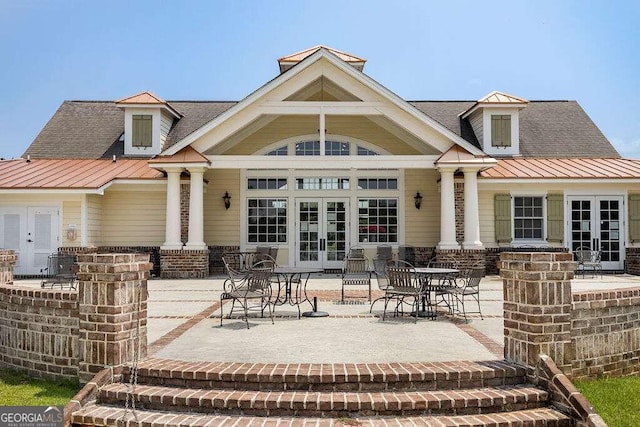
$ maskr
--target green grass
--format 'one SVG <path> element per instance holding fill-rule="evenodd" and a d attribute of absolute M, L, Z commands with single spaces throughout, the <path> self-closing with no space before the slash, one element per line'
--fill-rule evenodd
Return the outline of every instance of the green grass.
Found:
<path fill-rule="evenodd" d="M 589 401 L 607 424 L 610 427 L 631 427 L 640 426 L 640 377 L 636 376 L 616 378 L 610 378 L 586 381 L 575 381 L 576 386 Z"/>
<path fill-rule="evenodd" d="M 63 380 L 51 380 L 35 379 L 23 374 L 12 370 L 4 369 L 0 369 L 0 406 L 65 406 L 80 389 L 79 381 Z"/>

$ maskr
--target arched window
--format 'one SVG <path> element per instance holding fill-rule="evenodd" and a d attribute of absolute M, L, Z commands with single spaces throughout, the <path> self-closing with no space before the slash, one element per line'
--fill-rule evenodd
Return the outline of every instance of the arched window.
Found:
<path fill-rule="evenodd" d="M 296 156 L 321 156 L 320 140 L 305 140 L 295 142 L 280 146 L 265 153 L 268 156 L 286 156 L 294 152 Z M 378 155 L 379 153 L 361 145 L 355 143 L 331 139 L 325 141 L 324 152 L 324 156 L 347 156 L 351 155 L 364 156 Z"/>

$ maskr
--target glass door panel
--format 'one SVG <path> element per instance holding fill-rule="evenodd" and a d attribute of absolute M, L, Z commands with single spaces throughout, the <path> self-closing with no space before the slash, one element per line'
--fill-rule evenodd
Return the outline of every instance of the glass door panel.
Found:
<path fill-rule="evenodd" d="M 296 265 L 323 268 L 341 268 L 343 259 L 348 249 L 348 199 L 305 199 L 297 198 L 296 203 Z"/>

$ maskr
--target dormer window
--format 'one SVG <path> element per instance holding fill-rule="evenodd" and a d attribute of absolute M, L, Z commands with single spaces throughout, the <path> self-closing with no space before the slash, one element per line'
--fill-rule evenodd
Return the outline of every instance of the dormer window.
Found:
<path fill-rule="evenodd" d="M 159 154 L 176 119 L 180 120 L 180 114 L 165 101 L 148 92 L 142 93 L 117 101 L 116 105 L 124 110 L 124 156 L 145 156 L 149 157 Z"/>
<path fill-rule="evenodd" d="M 511 115 L 491 115 L 491 147 L 511 147 L 512 143 L 511 132 Z"/>
<path fill-rule="evenodd" d="M 153 115 L 137 115 L 133 114 L 132 117 L 132 147 L 152 147 L 152 131 Z"/>
<path fill-rule="evenodd" d="M 517 156 L 521 154 L 519 148 L 519 112 L 528 104 L 527 100 L 500 92 L 492 92 L 478 101 L 470 108 L 460 114 L 460 118 L 468 120 L 484 152 L 492 156 Z"/>

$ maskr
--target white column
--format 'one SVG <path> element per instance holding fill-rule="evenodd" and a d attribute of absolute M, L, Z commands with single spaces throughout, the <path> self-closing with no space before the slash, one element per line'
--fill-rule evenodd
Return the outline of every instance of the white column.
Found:
<path fill-rule="evenodd" d="M 190 191 L 189 210 L 188 233 L 188 241 L 184 249 L 206 249 L 207 247 L 203 239 L 204 232 L 203 217 L 203 176 L 206 169 L 201 167 L 187 169 L 190 174 Z"/>
<path fill-rule="evenodd" d="M 182 249 L 183 244 L 181 240 L 181 234 L 180 195 L 180 180 L 181 168 L 172 168 L 164 170 L 167 172 L 167 191 L 166 212 L 165 241 L 161 247 L 161 249 L 169 250 Z"/>
<path fill-rule="evenodd" d="M 463 168 L 464 178 L 464 234 L 463 249 L 482 249 L 483 245 L 480 239 L 479 210 L 478 197 L 477 172 L 477 168 Z"/>
<path fill-rule="evenodd" d="M 440 187 L 441 203 L 441 239 L 438 245 L 438 249 L 460 249 L 460 246 L 456 240 L 455 205 L 454 168 L 439 169 L 441 177 Z"/>

